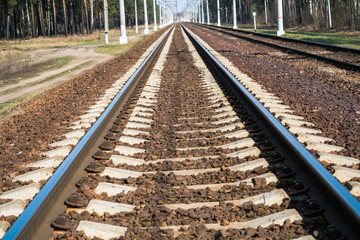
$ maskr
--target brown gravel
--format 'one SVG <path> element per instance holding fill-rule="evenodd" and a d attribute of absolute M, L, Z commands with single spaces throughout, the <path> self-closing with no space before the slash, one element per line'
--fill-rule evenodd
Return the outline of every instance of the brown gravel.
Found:
<path fill-rule="evenodd" d="M 139 227 L 129 229 L 124 236 L 119 238 L 119 240 L 130 239 L 174 239 L 178 240 L 187 239 L 217 239 L 221 240 L 228 239 L 244 239 L 248 240 L 253 239 L 272 239 L 276 240 L 285 239 L 292 239 L 307 235 L 308 230 L 302 222 L 297 221 L 294 223 L 287 222 L 282 225 L 277 225 L 273 224 L 266 228 L 258 227 L 257 229 L 251 228 L 240 229 L 216 230 L 209 230 L 202 224 L 191 225 L 189 228 L 183 228 L 178 232 L 171 230 L 162 230 L 158 227 L 144 229 Z M 57 235 L 56 239 L 75 239 L 80 240 L 87 239 L 84 233 L 67 231 L 66 233 Z"/>
<path fill-rule="evenodd" d="M 186 169 L 220 167 L 221 171 L 188 176 L 177 176 L 173 173 L 167 174 L 158 172 L 154 174 L 144 174 L 137 178 L 116 179 L 108 177 L 102 177 L 97 174 L 89 174 L 78 186 L 77 194 L 85 204 L 92 199 L 96 199 L 135 205 L 135 211 L 111 215 L 107 213 L 101 214 L 84 212 L 80 214 L 73 211 L 68 214 L 69 219 L 76 225 L 81 220 L 109 223 L 129 228 L 125 236 L 119 239 L 242 239 L 251 239 L 267 236 L 273 236 L 278 239 L 283 238 L 299 237 L 310 233 L 315 226 L 305 229 L 302 222 L 293 223 L 286 221 L 283 226 L 275 225 L 266 228 L 218 231 L 205 229 L 203 223 L 219 223 L 226 226 L 230 222 L 247 220 L 277 212 L 290 208 L 300 209 L 305 206 L 305 196 L 296 200 L 285 199 L 281 205 L 266 206 L 249 203 L 239 206 L 223 203 L 226 201 L 246 198 L 276 189 L 281 185 L 287 187 L 289 183 L 276 183 L 266 184 L 265 179 L 253 180 L 254 186 L 250 186 L 243 183 L 238 186 L 226 186 L 216 191 L 212 191 L 208 188 L 200 190 L 193 190 L 186 188 L 187 185 L 204 184 L 229 183 L 246 179 L 270 172 L 268 168 L 258 168 L 244 172 L 231 171 L 226 167 L 251 160 L 255 158 L 239 159 L 226 157 L 227 150 L 198 150 L 191 152 L 180 153 L 176 148 L 192 146 L 210 146 L 228 143 L 229 139 L 222 138 L 204 141 L 198 140 L 188 140 L 195 137 L 217 136 L 222 133 L 187 134 L 181 137 L 174 131 L 188 129 L 196 129 L 193 121 L 182 122 L 177 116 L 183 116 L 204 118 L 208 120 L 212 113 L 208 109 L 202 107 L 208 105 L 200 85 L 199 76 L 200 72 L 194 67 L 191 56 L 177 27 L 167 60 L 162 75 L 162 85 L 158 95 L 158 104 L 156 108 L 149 136 L 141 136 L 151 141 L 141 145 L 146 150 L 145 154 L 136 155 L 146 160 L 154 160 L 168 158 L 213 155 L 219 155 L 218 159 L 187 160 L 182 162 L 167 162 L 156 164 L 136 166 L 119 165 L 118 167 L 136 171 L 181 170 Z M 99 182 L 106 182 L 138 187 L 136 191 L 120 194 L 110 197 L 105 194 L 96 194 L 92 191 L 96 188 Z M 119 144 L 118 139 L 142 87 L 139 87 L 116 122 L 120 132 L 110 142 L 114 145 Z M 161 205 L 165 204 L 207 202 L 220 202 L 219 206 L 211 208 L 205 207 L 186 210 L 170 210 Z M 73 230 L 51 237 L 54 239 L 87 239 L 83 232 L 77 232 Z M 189 229 L 183 229 L 179 232 L 164 230 L 152 226 L 180 225 L 181 224 L 193 224 Z M 94 160 L 100 168 L 114 167 L 113 162 Z M 240 119 L 250 127 L 252 123 L 251 119 L 245 117 Z M 254 138 L 259 137 L 259 141 L 267 138 L 253 134 Z M 116 154 L 115 150 L 106 152 L 107 155 Z M 264 155 L 270 156 L 274 153 L 268 150 Z M 176 126 L 176 124 L 183 124 L 186 126 Z M 238 105 L 240 114 L 242 109 Z M 146 231 L 140 227 L 147 227 Z"/>
<path fill-rule="evenodd" d="M 89 71 L 74 79 L 46 92 L 19 106 L 21 113 L 13 117 L 0 125 L 0 174 L 4 179 L 8 174 L 18 172 L 24 169 L 26 164 L 41 159 L 40 153 L 50 149 L 48 144 L 56 141 L 61 140 L 60 135 L 68 131 L 67 128 L 72 121 L 78 120 L 76 117 L 80 115 L 102 95 L 105 90 L 132 66 L 145 51 L 166 29 L 166 27 L 144 40 L 140 45 L 121 56 L 109 61 L 106 63 Z M 6 181 L 3 180 L 0 184 L 3 185 Z"/>
<path fill-rule="evenodd" d="M 214 49 L 226 57 L 243 72 L 247 74 L 265 87 L 269 92 L 273 92 L 299 115 L 304 116 L 305 120 L 314 123 L 316 127 L 324 132 L 324 136 L 332 138 L 336 141 L 337 145 L 345 147 L 347 151 L 342 152 L 343 155 L 360 158 L 360 78 L 359 74 L 352 78 L 358 81 L 348 81 L 346 72 L 342 74 L 319 70 L 318 66 L 319 62 L 312 60 L 305 61 L 313 64 L 305 64 L 303 58 L 291 61 L 278 55 L 274 54 L 277 50 L 231 37 L 225 34 L 218 34 L 211 30 L 197 27 L 188 24 L 187 26 L 210 45 Z"/>
<path fill-rule="evenodd" d="M 80 186 L 77 192 L 85 201 L 93 198 L 115 202 L 121 202 L 135 205 L 157 203 L 155 204 L 186 203 L 197 201 L 201 202 L 208 201 L 221 201 L 246 198 L 252 195 L 256 195 L 268 191 L 274 190 L 276 185 L 275 183 L 268 184 L 260 179 L 256 179 L 254 187 L 243 183 L 238 186 L 230 186 L 224 187 L 217 191 L 212 191 L 208 189 L 193 190 L 185 188 L 186 184 L 191 185 L 195 185 L 190 183 L 202 184 L 211 183 L 229 183 L 256 176 L 258 174 L 250 173 L 244 178 L 236 177 L 238 175 L 243 176 L 245 173 L 236 173 L 231 176 L 226 175 L 216 178 L 203 178 L 199 175 L 195 182 L 194 177 L 167 175 L 159 173 L 153 175 L 144 175 L 136 179 L 131 178 L 123 179 L 115 179 L 96 176 L 89 176 L 88 181 Z M 100 195 L 90 191 L 96 188 L 98 182 L 105 181 L 112 183 L 133 186 L 137 186 L 137 190 L 126 194 L 122 193 L 112 197 L 109 197 L 105 194 Z M 177 186 L 180 188 L 173 188 Z"/>
<path fill-rule="evenodd" d="M 185 239 L 220 239 L 218 240 L 227 239 L 288 239 L 297 238 L 305 235 L 306 230 L 301 222 L 299 222 L 292 224 L 276 225 L 272 225 L 267 228 L 262 228 L 260 227 L 256 229 L 250 228 L 243 229 L 239 230 L 240 229 L 216 230 L 208 230 L 205 226 L 201 224 L 197 225 L 193 225 L 188 228 L 181 229 L 181 231 L 177 233 L 170 231 L 161 230 L 158 228 L 149 229 L 145 230 L 139 229 L 132 229 L 127 232 L 125 236 L 119 239 L 174 239 L 178 240 Z"/>
<path fill-rule="evenodd" d="M 255 157 L 244 159 L 233 158 L 229 158 L 225 156 L 219 156 L 219 158 L 212 158 L 206 159 L 206 158 L 194 160 L 190 158 L 184 161 L 179 162 L 167 161 L 160 163 L 152 164 L 154 163 L 148 164 L 144 164 L 136 166 L 132 166 L 125 164 L 120 164 L 116 166 L 120 168 L 136 171 L 142 171 L 146 172 L 151 171 L 172 171 L 186 169 L 197 169 L 214 168 L 223 167 L 221 166 L 227 167 L 231 166 L 256 159 Z"/>
<path fill-rule="evenodd" d="M 105 214 L 101 217 L 96 213 L 91 214 L 87 212 L 84 212 L 80 214 L 74 211 L 69 213 L 70 220 L 74 219 L 78 220 L 96 221 L 101 220 L 113 225 L 118 225 L 130 228 L 135 227 L 169 226 L 178 225 L 206 224 L 215 223 L 222 223 L 226 220 L 230 222 L 241 221 L 248 221 L 253 219 L 282 211 L 287 208 L 289 201 L 284 200 L 283 204 L 279 205 L 275 204 L 271 206 L 264 206 L 264 204 L 255 205 L 250 202 L 246 203 L 241 206 L 235 206 L 231 203 L 220 202 L 218 206 L 211 208 L 207 207 L 188 209 L 190 210 L 180 209 L 172 210 L 165 207 L 154 204 L 149 204 L 144 207 L 137 206 L 134 211 L 117 213 L 115 215 Z"/>
<path fill-rule="evenodd" d="M 238 35 L 239 36 L 244 36 L 251 39 L 260 40 L 269 43 L 271 43 L 289 48 L 311 53 L 334 59 L 351 63 L 358 65 L 360 64 L 360 59 L 358 53 L 353 53 L 345 51 L 335 51 L 328 49 L 325 47 L 315 46 L 303 43 L 292 42 L 286 41 L 279 39 L 268 38 L 255 35 L 251 34 L 247 34 L 239 32 L 235 32 L 224 28 L 220 31 L 230 32 L 229 33 Z M 212 26 L 206 26 L 212 29 L 218 29 Z"/>

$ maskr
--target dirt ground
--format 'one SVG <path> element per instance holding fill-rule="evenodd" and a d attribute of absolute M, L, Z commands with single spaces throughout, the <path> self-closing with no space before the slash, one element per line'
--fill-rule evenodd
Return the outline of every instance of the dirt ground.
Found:
<path fill-rule="evenodd" d="M 50 59 L 68 56 L 72 56 L 73 58 L 69 64 L 54 70 L 43 72 L 38 76 L 21 80 L 16 83 L 1 87 L 0 90 L 0 104 L 7 103 L 22 98 L 26 96 L 46 89 L 71 79 L 78 75 L 95 67 L 113 58 L 114 56 L 110 54 L 99 53 L 95 51 L 95 49 L 105 44 L 101 43 L 99 44 L 95 44 L 46 49 L 39 49 L 25 53 L 32 59 L 36 59 L 36 61 L 45 61 Z M 142 35 L 138 35 L 134 36 L 129 36 L 128 39 L 131 40 L 137 39 Z M 109 43 L 116 43 L 119 38 L 113 38 Z"/>

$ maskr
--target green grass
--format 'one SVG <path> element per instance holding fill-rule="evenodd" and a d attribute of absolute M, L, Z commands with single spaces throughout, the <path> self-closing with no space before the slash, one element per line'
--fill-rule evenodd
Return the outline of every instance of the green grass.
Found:
<path fill-rule="evenodd" d="M 27 58 L 22 59 L 22 56 L 16 56 L 15 58 L 7 60 L 9 62 L 3 62 L 2 65 L 3 71 L 0 77 L 0 87 L 2 87 L 11 84 L 18 83 L 22 79 L 26 79 L 38 76 L 43 72 L 55 69 L 60 68 L 68 64 L 69 62 L 75 58 L 71 56 L 67 56 L 56 58 L 54 58 L 43 61 L 37 63 L 31 64 L 31 59 Z"/>
<path fill-rule="evenodd" d="M 315 33 L 303 32 L 299 31 L 297 32 L 293 31 L 289 31 L 283 36 L 285 37 L 298 39 L 310 41 L 318 42 L 335 45 L 352 48 L 355 48 L 360 49 L 360 36 L 355 36 L 357 35 L 352 36 L 347 34 L 343 32 L 339 33 Z"/>
<path fill-rule="evenodd" d="M 285 33 L 283 37 L 298 39 L 329 44 L 334 45 L 346 47 L 360 49 L 360 32 L 354 32 L 336 31 L 338 32 L 332 31 L 330 32 L 326 30 L 320 31 L 321 30 L 311 31 L 306 31 L 299 29 L 285 29 Z M 269 27 L 262 26 L 258 26 L 256 32 L 265 34 L 276 35 L 277 30 L 273 28 Z M 250 31 L 254 31 L 254 27 L 251 25 L 240 25 L 238 28 L 242 30 Z M 222 26 L 232 28 L 232 25 L 224 25 Z"/>

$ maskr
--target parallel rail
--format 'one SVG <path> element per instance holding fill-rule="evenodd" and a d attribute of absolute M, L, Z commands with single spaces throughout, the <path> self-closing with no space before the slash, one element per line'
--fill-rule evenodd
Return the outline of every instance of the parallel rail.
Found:
<path fill-rule="evenodd" d="M 48 225 L 44 219 L 53 219 L 65 209 L 60 210 L 52 209 L 54 205 L 59 202 L 63 203 L 65 199 L 62 200 L 61 194 L 67 196 L 61 190 L 70 185 L 69 182 L 76 181 L 79 179 L 75 177 L 80 168 L 85 174 L 84 168 L 89 163 L 84 161 L 86 157 L 91 157 L 88 153 L 89 149 L 99 141 L 99 136 L 104 130 L 108 129 L 112 119 L 116 116 L 117 110 L 125 104 L 134 87 L 145 72 L 160 50 L 169 35 L 171 28 L 165 36 L 161 40 L 123 87 L 96 121 L 66 158 L 49 180 L 3 237 L 4 240 L 13 239 L 30 239 L 40 239 L 45 237 L 38 227 L 44 223 Z M 49 214 L 50 211 L 55 212 L 56 215 Z"/>
<path fill-rule="evenodd" d="M 206 58 L 217 71 L 228 80 L 229 85 L 231 85 L 234 92 L 239 95 L 253 108 L 256 115 L 265 122 L 264 124 L 271 132 L 276 134 L 279 145 L 291 151 L 292 161 L 286 163 L 291 166 L 296 166 L 296 171 L 300 170 L 305 177 L 300 180 L 317 186 L 317 193 L 313 193 L 313 197 L 321 202 L 325 203 L 326 209 L 330 214 L 325 214 L 327 218 L 335 222 L 339 228 L 355 239 L 360 233 L 358 226 L 360 226 L 360 204 L 357 199 L 348 192 L 321 164 L 304 146 L 300 144 L 298 140 L 251 94 L 203 45 L 184 28 L 187 34 L 204 58 Z"/>
<path fill-rule="evenodd" d="M 330 63 L 340 68 L 350 70 L 356 71 L 360 71 L 360 65 L 323 56 L 300 50 L 283 46 L 281 45 L 268 42 L 257 39 L 236 34 L 237 33 L 242 33 L 250 35 L 253 35 L 265 38 L 269 38 L 282 41 L 299 43 L 308 45 L 312 46 L 321 47 L 333 51 L 349 52 L 350 53 L 360 54 L 360 50 L 356 49 L 337 46 L 332 45 L 301 40 L 274 36 L 266 34 L 250 32 L 242 30 L 236 29 L 227 28 L 216 26 L 201 25 L 201 26 L 223 33 L 230 35 L 234 37 L 240 38 L 256 43 L 264 44 L 265 45 L 279 49 L 285 52 L 290 53 L 298 54 L 316 59 L 325 62 Z"/>
<path fill-rule="evenodd" d="M 232 88 L 235 95 L 241 96 L 248 105 L 252 107 L 252 111 L 258 118 L 263 120 L 262 125 L 266 127 L 267 131 L 276 136 L 273 140 L 280 149 L 286 149 L 287 152 L 291 151 L 289 160 L 287 163 L 301 172 L 300 176 L 296 175 L 307 185 L 313 185 L 316 191 L 310 191 L 309 195 L 313 198 L 324 204 L 326 210 L 324 214 L 329 220 L 331 224 L 336 224 L 341 231 L 349 238 L 356 238 L 360 233 L 360 204 L 327 170 L 293 137 L 285 128 L 282 124 L 278 122 L 254 96 L 242 85 L 236 79 L 221 63 L 184 28 L 189 37 L 208 64 L 224 77 Z M 47 213 L 55 203 L 63 201 L 63 197 L 59 198 L 61 194 L 67 196 L 66 194 L 61 193 L 61 189 L 75 180 L 74 173 L 83 170 L 87 163 L 83 160 L 89 156 L 88 150 L 94 145 L 99 146 L 98 134 L 109 127 L 116 114 L 117 110 L 123 106 L 139 80 L 160 50 L 168 36 L 168 33 L 146 59 L 140 67 L 124 86 L 86 134 L 43 188 L 9 230 L 3 239 L 28 239 L 30 235 L 34 239 L 42 234 L 38 229 L 38 224 L 43 224 L 44 220 L 44 216 L 51 215 Z M 62 208 L 56 212 L 63 212 Z M 50 219 L 54 219 L 52 213 Z M 68 177 L 73 180 L 69 181 Z"/>
<path fill-rule="evenodd" d="M 339 46 L 323 43 L 305 40 L 290 38 L 261 33 L 237 29 L 228 28 L 212 25 L 212 27 L 221 28 L 228 30 L 230 30 L 240 32 L 245 34 L 258 36 L 266 38 L 272 38 L 270 39 L 280 40 L 288 42 L 292 42 L 305 44 L 313 46 L 327 48 L 325 49 L 331 50 L 345 52 L 355 53 L 360 54 L 360 49 L 357 49 Z"/>

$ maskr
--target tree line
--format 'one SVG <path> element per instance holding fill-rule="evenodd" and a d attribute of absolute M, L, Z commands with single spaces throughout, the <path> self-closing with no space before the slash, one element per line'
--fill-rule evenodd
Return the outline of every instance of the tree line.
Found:
<path fill-rule="evenodd" d="M 302 26 L 309 26 L 318 29 L 335 28 L 353 30 L 359 30 L 360 24 L 360 0 L 283 0 L 283 10 L 285 27 Z M 258 20 L 269 26 L 275 26 L 277 23 L 277 0 L 236 0 L 237 16 L 238 23 L 252 23 L 253 19 L 253 12 L 257 13 Z M 221 22 L 232 23 L 232 12 L 233 0 L 220 0 Z M 217 0 L 208 0 L 209 4 L 209 15 L 212 23 L 217 22 Z M 206 5 L 204 4 L 204 11 L 206 16 Z"/>
<path fill-rule="evenodd" d="M 104 28 L 103 11 L 103 0 L 0 0 L 0 38 L 4 38 L 8 39 L 45 36 L 56 36 L 59 34 L 67 35 L 80 34 L 89 34 L 96 30 L 101 30 Z M 118 28 L 120 20 L 119 5 L 119 0 L 107 0 L 108 4 L 109 28 Z M 126 24 L 132 26 L 135 24 L 135 0 L 125 0 Z M 144 14 L 143 0 L 137 0 L 138 20 L 141 25 L 144 20 Z M 152 23 L 153 9 L 153 0 L 147 0 L 147 8 L 149 23 Z"/>
<path fill-rule="evenodd" d="M 8 39 L 45 36 L 57 36 L 57 34 L 69 35 L 78 34 L 88 34 L 94 31 L 103 29 L 103 0 L 0 0 L 0 38 L 4 38 Z M 359 28 L 360 22 L 360 9 L 359 0 L 283 0 L 284 21 L 285 27 L 296 26 L 310 26 L 317 29 L 334 28 L 338 28 L 354 30 Z M 277 18 L 277 0 L 236 0 L 237 8 L 237 17 L 239 24 L 252 23 L 253 12 L 257 12 L 258 20 L 270 26 L 275 26 Z M 108 0 L 109 28 L 119 27 L 119 0 Z M 232 22 L 232 8 L 233 0 L 220 0 L 221 18 L 223 22 Z M 135 23 L 135 0 L 125 0 L 125 6 L 126 22 L 127 26 L 133 26 Z M 212 23 L 216 22 L 217 16 L 217 0 L 208 0 L 209 4 L 210 18 Z M 138 19 L 139 24 L 143 24 L 144 18 L 143 9 L 143 0 L 137 0 Z M 153 20 L 153 0 L 147 0 L 148 19 L 151 24 Z M 195 5 L 198 1 L 192 1 Z M 157 16 L 159 12 L 157 9 Z M 159 22 L 159 15 L 157 18 Z"/>

